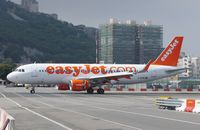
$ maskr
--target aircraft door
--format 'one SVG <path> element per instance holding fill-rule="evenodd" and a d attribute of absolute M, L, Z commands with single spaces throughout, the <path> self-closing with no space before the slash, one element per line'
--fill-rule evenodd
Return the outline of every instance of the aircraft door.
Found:
<path fill-rule="evenodd" d="M 34 65 L 34 67 L 32 67 L 31 76 L 32 77 L 39 77 L 37 67 L 37 65 Z"/>
<path fill-rule="evenodd" d="M 33 81 L 38 84 L 43 84 L 44 83 L 44 79 L 40 77 L 44 77 L 41 75 L 43 73 L 39 74 L 40 73 L 36 64 L 32 67 L 31 75 L 32 81 Z"/>

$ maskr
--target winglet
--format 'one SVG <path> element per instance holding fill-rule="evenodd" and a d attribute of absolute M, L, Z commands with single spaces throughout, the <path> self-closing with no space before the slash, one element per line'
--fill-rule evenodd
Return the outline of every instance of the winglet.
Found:
<path fill-rule="evenodd" d="M 179 36 L 175 37 L 172 41 L 162 52 L 154 62 L 153 64 L 156 65 L 160 65 L 173 66 L 177 66 L 178 60 L 180 53 L 181 48 L 182 46 L 183 38 L 182 36 Z"/>

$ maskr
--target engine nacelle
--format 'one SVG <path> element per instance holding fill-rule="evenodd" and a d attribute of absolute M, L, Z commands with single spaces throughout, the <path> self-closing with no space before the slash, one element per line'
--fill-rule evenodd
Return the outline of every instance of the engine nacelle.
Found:
<path fill-rule="evenodd" d="M 74 91 L 83 91 L 88 89 L 89 87 L 89 82 L 86 80 L 71 80 L 70 82 L 71 90 Z"/>
<path fill-rule="evenodd" d="M 58 84 L 58 90 L 70 90 L 69 84 Z"/>

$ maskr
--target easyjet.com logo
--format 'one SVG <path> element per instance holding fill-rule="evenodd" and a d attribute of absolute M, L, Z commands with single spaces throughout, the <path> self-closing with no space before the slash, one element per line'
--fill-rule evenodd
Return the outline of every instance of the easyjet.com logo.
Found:
<path fill-rule="evenodd" d="M 161 59 L 162 62 L 164 62 L 171 53 L 172 55 L 173 50 L 174 50 L 178 43 L 178 40 L 176 38 L 172 44 L 170 44 L 169 48 L 165 53 Z"/>

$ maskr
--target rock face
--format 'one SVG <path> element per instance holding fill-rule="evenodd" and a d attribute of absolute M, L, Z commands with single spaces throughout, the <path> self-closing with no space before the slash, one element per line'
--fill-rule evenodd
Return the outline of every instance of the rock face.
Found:
<path fill-rule="evenodd" d="M 17 5 L 11 2 L 7 2 L 4 0 L 0 0 L 0 53 L 0 62 L 6 59 L 12 59 L 13 62 L 18 63 L 41 62 L 51 62 L 74 63 L 95 63 L 95 50 L 96 46 L 95 41 L 95 34 L 97 29 L 93 28 L 89 28 L 82 25 L 75 26 L 72 24 L 67 22 L 59 21 L 51 17 L 47 14 L 41 13 L 37 13 L 29 12 Z"/>

